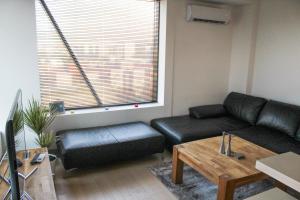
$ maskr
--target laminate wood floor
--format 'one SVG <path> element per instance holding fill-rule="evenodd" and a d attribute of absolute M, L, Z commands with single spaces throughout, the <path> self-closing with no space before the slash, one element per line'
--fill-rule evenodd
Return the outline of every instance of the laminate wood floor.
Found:
<path fill-rule="evenodd" d="M 56 169 L 56 175 L 54 181 L 58 200 L 138 200 L 174 200 L 176 199 L 158 179 L 149 171 L 148 167 L 152 166 L 161 162 L 159 154 L 133 161 L 124 162 L 94 169 L 80 170 L 75 170 L 65 174 L 64 170 L 60 161 L 58 161 Z M 164 160 L 170 160 L 171 156 L 168 152 L 164 152 Z"/>

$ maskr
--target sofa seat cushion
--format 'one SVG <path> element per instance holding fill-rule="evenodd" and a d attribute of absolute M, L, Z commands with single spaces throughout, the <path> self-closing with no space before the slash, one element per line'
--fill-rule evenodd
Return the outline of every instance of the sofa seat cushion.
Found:
<path fill-rule="evenodd" d="M 239 119 L 243 120 L 251 124 L 251 125 L 255 125 L 258 116 L 263 107 L 267 101 L 263 98 L 252 96 L 234 92 L 231 92 L 227 97 L 224 102 L 224 106 L 228 113 Z"/>
<path fill-rule="evenodd" d="M 163 152 L 164 148 L 164 136 L 148 125 L 142 122 L 133 122 L 129 123 L 108 126 L 71 130 L 66 130 L 58 132 L 59 138 L 56 142 L 59 154 L 65 169 L 80 168 L 91 167 L 112 162 L 114 161 L 125 160 L 136 157 L 154 154 Z"/>
<path fill-rule="evenodd" d="M 300 142 L 289 136 L 288 135 L 276 130 L 261 126 L 253 126 L 248 128 L 232 131 L 231 132 L 231 133 L 249 141 L 263 147 L 268 149 L 276 153 L 283 153 L 291 151 L 300 154 Z"/>
<path fill-rule="evenodd" d="M 261 112 L 258 119 L 257 124 L 258 125 L 265 126 L 285 133 L 293 137 L 295 137 L 297 129 L 298 129 L 300 121 L 300 107 L 298 106 L 280 102 L 270 100 L 265 106 Z"/>
<path fill-rule="evenodd" d="M 172 145 L 179 144 L 185 142 L 212 137 L 219 135 L 221 135 L 222 131 L 226 131 L 239 129 L 244 128 L 249 126 L 249 124 L 240 120 L 230 117 L 226 116 L 217 118 L 195 119 L 188 116 L 179 116 L 175 117 L 172 117 L 156 119 L 152 120 L 151 123 L 152 127 L 153 127 L 165 135 L 167 143 L 172 146 Z"/>
<path fill-rule="evenodd" d="M 78 168 L 84 167 L 88 165 L 92 167 L 100 164 L 112 162 L 114 158 L 118 157 L 119 151 L 116 140 L 106 129 L 92 128 L 90 129 L 67 130 L 60 132 L 59 140 L 57 140 L 57 147 L 63 164 L 65 169 Z"/>
<path fill-rule="evenodd" d="M 106 145 L 110 145 L 118 142 L 116 140 L 110 133 L 107 129 L 91 128 L 87 128 L 89 129 L 81 129 L 73 130 L 61 131 L 59 135 L 60 135 L 60 139 L 64 141 L 64 150 L 67 151 L 83 148 L 89 148 L 93 149 L 93 148 L 98 146 L 101 145 L 105 146 Z"/>
<path fill-rule="evenodd" d="M 108 129 L 111 135 L 118 141 L 120 150 L 119 155 L 119 160 L 127 160 L 133 158 L 142 156 L 146 154 L 150 155 L 155 153 L 162 152 L 164 148 L 164 136 L 148 125 L 144 123 L 140 122 L 141 123 L 131 123 L 109 126 Z"/>

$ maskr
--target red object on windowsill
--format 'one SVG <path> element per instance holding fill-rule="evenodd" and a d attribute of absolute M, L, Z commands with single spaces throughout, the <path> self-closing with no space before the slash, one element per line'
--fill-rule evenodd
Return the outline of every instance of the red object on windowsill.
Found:
<path fill-rule="evenodd" d="M 139 104 L 134 104 L 134 107 L 137 108 L 139 107 Z"/>

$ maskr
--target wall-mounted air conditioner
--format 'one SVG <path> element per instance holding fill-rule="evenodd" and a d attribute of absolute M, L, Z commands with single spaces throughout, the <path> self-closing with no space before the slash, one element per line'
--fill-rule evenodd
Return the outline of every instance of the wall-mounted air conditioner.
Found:
<path fill-rule="evenodd" d="M 187 8 L 187 21 L 191 22 L 192 21 L 205 22 L 221 24 L 227 24 L 230 22 L 231 18 L 231 10 L 228 8 L 222 8 L 212 7 L 200 5 L 188 5 Z"/>

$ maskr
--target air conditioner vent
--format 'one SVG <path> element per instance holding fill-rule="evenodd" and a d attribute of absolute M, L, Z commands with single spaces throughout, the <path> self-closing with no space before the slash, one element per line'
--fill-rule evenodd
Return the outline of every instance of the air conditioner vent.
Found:
<path fill-rule="evenodd" d="M 202 19 L 198 19 L 196 18 L 192 20 L 195 22 L 204 22 L 208 23 L 221 24 L 226 24 L 226 22 L 222 21 L 210 20 Z"/>

